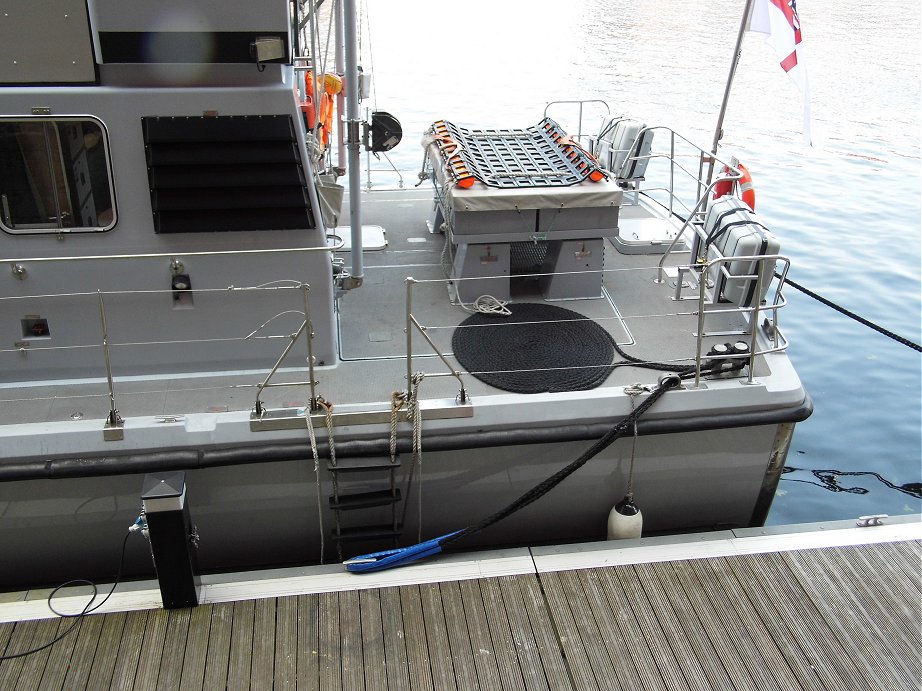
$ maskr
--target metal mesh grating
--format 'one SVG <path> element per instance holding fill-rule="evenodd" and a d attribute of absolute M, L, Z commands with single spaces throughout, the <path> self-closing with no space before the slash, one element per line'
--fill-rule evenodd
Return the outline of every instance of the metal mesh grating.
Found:
<path fill-rule="evenodd" d="M 594 158 L 569 138 L 564 130 L 553 120 L 545 117 L 538 125 L 524 129 L 466 129 L 447 121 L 439 121 L 433 124 L 428 133 L 434 140 L 449 172 L 457 182 L 473 177 L 488 186 L 503 188 L 568 186 L 580 183 L 591 176 L 600 180 L 604 175 Z"/>
<path fill-rule="evenodd" d="M 529 241 L 524 242 L 516 242 L 510 243 L 510 272 L 513 274 L 527 274 L 541 271 L 543 265 L 547 254 L 547 241 L 541 241 L 535 242 Z"/>

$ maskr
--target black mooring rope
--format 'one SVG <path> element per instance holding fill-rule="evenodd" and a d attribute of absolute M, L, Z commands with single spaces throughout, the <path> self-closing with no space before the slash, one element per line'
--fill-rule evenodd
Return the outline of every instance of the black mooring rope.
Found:
<path fill-rule="evenodd" d="M 443 547 L 457 540 L 480 531 L 500 521 L 543 496 L 596 455 L 626 433 L 633 433 L 635 422 L 668 390 L 678 385 L 682 381 L 678 375 L 666 376 L 655 391 L 628 416 L 615 426 L 581 455 L 567 466 L 535 486 L 506 507 L 477 523 L 448 536 L 439 542 Z"/>
<path fill-rule="evenodd" d="M 784 284 L 788 284 L 807 295 L 817 300 L 823 304 L 896 341 L 919 352 L 922 352 L 922 346 L 880 326 L 829 300 L 788 278 L 787 277 Z M 775 273 L 775 278 L 782 279 L 779 274 Z"/>

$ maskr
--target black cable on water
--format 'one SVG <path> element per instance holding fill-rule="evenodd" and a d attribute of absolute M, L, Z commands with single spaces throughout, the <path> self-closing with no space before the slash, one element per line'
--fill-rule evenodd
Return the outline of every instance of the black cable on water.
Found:
<path fill-rule="evenodd" d="M 132 534 L 130 530 L 124 537 L 121 549 L 121 553 L 117 575 L 108 594 L 97 604 L 93 605 L 98 594 L 98 589 L 95 583 L 86 579 L 74 579 L 60 584 L 48 595 L 47 602 L 49 609 L 57 616 L 63 618 L 73 618 L 74 622 L 65 630 L 59 634 L 53 639 L 41 645 L 28 650 L 15 653 L 10 653 L 0 656 L 0 661 L 21 658 L 45 650 L 64 638 L 73 631 L 82 623 L 83 617 L 97 610 L 110 598 L 121 579 L 128 537 Z M 80 612 L 70 614 L 61 612 L 55 609 L 52 604 L 52 599 L 63 588 L 80 584 L 90 585 L 93 591 L 91 599 Z"/>
<path fill-rule="evenodd" d="M 825 298 L 805 287 L 788 278 L 784 281 L 801 292 L 844 315 L 898 342 L 919 352 L 922 352 L 922 345 L 918 344 L 888 330 Z M 775 277 L 779 279 L 782 277 L 776 272 Z"/>

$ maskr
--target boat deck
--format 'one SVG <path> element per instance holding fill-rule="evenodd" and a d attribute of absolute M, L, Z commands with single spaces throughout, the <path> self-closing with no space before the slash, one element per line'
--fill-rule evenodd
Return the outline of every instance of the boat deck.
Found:
<path fill-rule="evenodd" d="M 145 609 L 87 616 L 76 634 L 33 656 L 0 662 L 0 688 L 84 689 L 251 689 L 286 688 L 333 689 L 760 689 L 917 689 L 922 670 L 920 655 L 921 548 L 918 518 L 888 526 L 829 530 L 802 525 L 803 533 L 779 535 L 767 528 L 675 538 L 525 550 L 455 556 L 379 574 L 353 577 L 337 566 L 313 568 L 296 577 L 275 577 L 251 583 L 213 583 L 202 588 L 204 604 L 194 609 Z M 38 593 L 35 600 L 0 605 L 0 652 L 9 654 L 51 639 L 71 622 L 48 618 Z M 156 607 L 150 592 L 117 593 L 106 607 Z"/>
<path fill-rule="evenodd" d="M 339 299 L 336 314 L 340 360 L 334 372 L 321 366 L 317 369 L 318 394 L 339 405 L 388 404 L 391 391 L 406 389 L 406 279 L 411 276 L 419 282 L 414 286 L 413 313 L 440 352 L 458 369 L 450 347 L 453 330 L 470 314 L 460 306 L 450 304 L 445 235 L 428 231 L 427 223 L 433 204 L 430 189 L 368 192 L 362 195 L 363 223 L 386 229 L 387 246 L 366 253 L 364 285 Z M 610 239 L 605 240 L 603 290 L 599 298 L 556 300 L 552 304 L 581 313 L 603 327 L 630 355 L 648 360 L 689 362 L 695 357 L 696 303 L 670 301 L 675 289 L 674 270 L 663 285 L 653 283 L 660 254 L 621 254 Z M 260 383 L 275 363 L 272 359 L 261 368 L 243 372 L 192 373 L 176 376 L 124 376 L 117 369 L 113 372 L 116 406 L 123 417 L 166 416 L 252 410 Z M 0 418 L 6 424 L 105 419 L 110 405 L 105 377 L 91 379 L 12 383 L 0 386 Z M 413 369 L 427 375 L 420 396 L 430 399 L 454 399 L 460 387 L 430 345 L 417 332 L 413 340 Z M 623 205 L 619 224 L 625 236 L 645 236 L 651 227 L 668 223 L 641 206 Z M 260 399 L 270 408 L 303 407 L 309 395 L 305 386 L 264 389 Z M 641 378 L 653 384 L 656 374 L 625 367 L 615 368 L 602 386 L 622 387 Z M 533 276 L 512 278 L 513 301 L 543 301 Z M 295 355 L 273 376 L 272 383 L 305 381 L 305 371 L 295 363 L 304 357 Z M 506 393 L 467 375 L 463 383 L 473 397 Z M 714 316 L 726 331 L 746 328 L 741 314 Z M 668 258 L 667 267 L 688 263 L 689 253 L 678 252 Z M 768 365 L 760 358 L 756 360 L 759 376 L 765 376 Z M 352 253 L 340 252 L 348 270 Z"/>

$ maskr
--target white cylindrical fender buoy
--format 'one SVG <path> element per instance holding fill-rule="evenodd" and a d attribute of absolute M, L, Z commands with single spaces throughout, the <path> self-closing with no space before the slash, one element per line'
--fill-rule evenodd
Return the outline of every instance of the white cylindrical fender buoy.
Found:
<path fill-rule="evenodd" d="M 627 495 L 614 506 L 609 513 L 607 525 L 607 534 L 609 540 L 637 538 L 641 537 L 643 521 L 642 513 L 633 500 L 633 496 Z"/>

